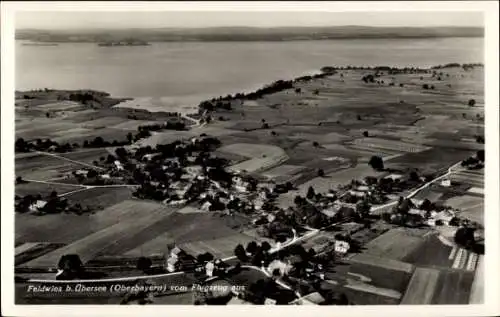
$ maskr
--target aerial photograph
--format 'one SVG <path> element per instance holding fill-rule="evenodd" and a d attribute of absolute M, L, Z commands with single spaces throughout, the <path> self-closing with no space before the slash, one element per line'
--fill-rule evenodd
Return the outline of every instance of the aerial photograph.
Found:
<path fill-rule="evenodd" d="M 15 17 L 15 131 L 14 268 L 15 304 L 24 305 L 466 305 L 484 303 L 484 231 L 485 101 L 484 92 L 485 32 L 483 12 L 426 12 L 222 11 L 18 11 Z"/>

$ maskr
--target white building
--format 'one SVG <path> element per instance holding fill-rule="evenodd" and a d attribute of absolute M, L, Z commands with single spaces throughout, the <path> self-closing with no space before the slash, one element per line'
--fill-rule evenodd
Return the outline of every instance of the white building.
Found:
<path fill-rule="evenodd" d="M 43 208 L 47 203 L 46 201 L 42 200 L 38 200 L 29 206 L 29 210 L 34 212 L 39 210 Z"/>

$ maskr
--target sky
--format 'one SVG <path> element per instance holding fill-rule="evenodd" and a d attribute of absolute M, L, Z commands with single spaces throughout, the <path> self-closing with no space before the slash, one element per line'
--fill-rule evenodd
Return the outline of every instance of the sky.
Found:
<path fill-rule="evenodd" d="M 176 12 L 172 11 L 154 12 L 137 12 L 69 11 L 40 11 L 36 12 L 24 11 L 18 11 L 15 16 L 15 24 L 17 29 L 31 28 L 44 29 L 77 29 L 108 28 L 112 29 L 129 28 L 138 28 L 185 27 L 191 28 L 229 26 L 270 27 L 293 26 L 334 26 L 347 25 L 411 27 L 440 26 L 483 26 L 483 14 L 478 12 L 359 12 L 262 12 L 240 11 L 236 12 L 212 11 L 199 12 L 193 11 Z"/>

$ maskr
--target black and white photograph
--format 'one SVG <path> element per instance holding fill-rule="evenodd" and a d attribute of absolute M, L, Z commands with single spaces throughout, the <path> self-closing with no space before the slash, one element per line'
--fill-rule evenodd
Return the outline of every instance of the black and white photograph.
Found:
<path fill-rule="evenodd" d="M 418 305 L 413 307 L 463 305 L 464 309 L 487 303 L 486 289 L 498 276 L 486 272 L 498 268 L 498 186 L 498 157 L 498 99 L 486 97 L 490 90 L 498 89 L 498 46 L 487 49 L 491 32 L 498 32 L 498 2 L 476 2 L 459 11 L 452 1 L 440 9 L 437 3 L 416 3 L 385 10 L 374 0 L 369 5 L 353 4 L 355 10 L 337 10 L 333 1 L 300 10 L 300 2 L 261 10 L 234 3 L 200 4 L 147 9 L 147 2 L 128 7 L 126 2 L 105 6 L 77 3 L 9 10 L 13 40 L 1 44 L 10 48 L 9 59 L 2 54 L 2 83 L 7 62 L 12 72 L 8 89 L 2 86 L 2 164 L 2 186 L 2 229 L 9 227 L 8 236 L 2 235 L 2 273 L 7 266 L 13 304 L 25 306 L 111 305 L 152 306 L 180 305 L 191 306 L 217 305 L 222 312 L 243 305 L 309 305 L 348 307 Z M 490 8 L 496 9 L 496 25 L 487 24 Z M 4 246 L 12 251 L 4 259 Z M 12 164 L 4 155 L 8 149 Z"/>

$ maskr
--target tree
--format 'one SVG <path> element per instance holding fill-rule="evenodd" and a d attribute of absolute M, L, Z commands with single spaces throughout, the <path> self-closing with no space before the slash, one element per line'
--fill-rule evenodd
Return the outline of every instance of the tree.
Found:
<path fill-rule="evenodd" d="M 364 131 L 363 134 L 364 137 L 369 137 L 369 132 L 368 131 Z"/>
<path fill-rule="evenodd" d="M 266 241 L 264 241 L 261 245 L 261 249 L 265 252 L 267 252 L 271 249 L 271 245 Z"/>
<path fill-rule="evenodd" d="M 130 132 L 129 132 L 126 137 L 127 137 L 128 143 L 132 143 L 133 137 L 132 133 Z"/>
<path fill-rule="evenodd" d="M 20 184 L 24 182 L 24 181 L 21 176 L 18 176 L 16 179 L 16 184 Z"/>
<path fill-rule="evenodd" d="M 252 241 L 248 243 L 246 250 L 248 253 L 253 254 L 257 251 L 258 247 L 257 243 L 254 241 Z"/>
<path fill-rule="evenodd" d="M 151 259 L 147 257 L 141 256 L 137 261 L 137 269 L 142 271 L 144 272 L 148 271 L 151 267 L 152 265 L 152 261 Z"/>
<path fill-rule="evenodd" d="M 94 178 L 98 176 L 98 175 L 97 171 L 96 171 L 92 169 L 90 170 L 89 170 L 87 174 L 87 178 Z"/>
<path fill-rule="evenodd" d="M 468 101 L 468 105 L 471 107 L 475 106 L 476 102 L 475 99 L 471 99 Z"/>
<path fill-rule="evenodd" d="M 318 172 L 318 176 L 320 177 L 324 177 L 325 175 L 325 173 L 323 169 L 319 169 Z"/>
<path fill-rule="evenodd" d="M 462 227 L 457 230 L 455 234 L 454 239 L 456 243 L 462 246 L 468 247 L 472 247 L 475 243 L 475 239 L 474 234 L 475 229 L 474 229 L 470 227 Z"/>
<path fill-rule="evenodd" d="M 426 90 L 429 89 L 429 85 L 428 84 L 424 84 L 423 83 L 422 88 Z"/>
<path fill-rule="evenodd" d="M 356 204 L 356 212 L 363 217 L 367 216 L 370 212 L 371 208 L 371 206 L 368 201 L 369 200 L 363 199 Z"/>
<path fill-rule="evenodd" d="M 197 256 L 197 260 L 199 263 L 203 263 L 208 262 L 214 259 L 214 257 L 211 253 L 207 252 L 200 254 Z"/>
<path fill-rule="evenodd" d="M 369 163 L 368 163 L 373 169 L 378 170 L 382 170 L 384 169 L 384 165 L 383 160 L 381 157 L 377 156 L 372 156 L 370 159 Z"/>
<path fill-rule="evenodd" d="M 248 259 L 246 252 L 242 244 L 239 244 L 235 247 L 234 254 L 241 262 L 246 262 Z"/>
<path fill-rule="evenodd" d="M 476 155 L 478 159 L 482 162 L 484 162 L 485 158 L 485 152 L 484 150 L 480 150 L 476 152 Z"/>
<path fill-rule="evenodd" d="M 121 158 L 125 158 L 126 157 L 128 153 L 127 152 L 123 147 L 122 147 L 115 149 L 115 155 L 116 153 L 117 157 Z"/>
<path fill-rule="evenodd" d="M 107 156 L 106 163 L 110 164 L 114 162 L 116 160 L 115 156 L 114 156 L 110 154 Z"/>
<path fill-rule="evenodd" d="M 304 199 L 299 195 L 297 195 L 296 197 L 295 195 L 294 201 L 295 205 L 299 206 L 300 205 L 302 204 Z"/>
<path fill-rule="evenodd" d="M 313 199 L 315 196 L 315 192 L 313 187 L 311 185 L 308 189 L 306 197 L 308 198 L 306 199 Z"/>
<path fill-rule="evenodd" d="M 77 254 L 64 254 L 60 259 L 57 266 L 59 270 L 63 271 L 63 274 L 59 275 L 56 279 L 66 279 L 71 280 L 80 277 L 84 269 L 83 264 L 81 260 Z"/>
<path fill-rule="evenodd" d="M 319 147 L 319 143 L 316 141 L 314 141 L 313 144 L 314 147 Z"/>
<path fill-rule="evenodd" d="M 359 121 L 363 120 L 362 119 L 360 115 L 357 115 L 357 120 Z"/>
<path fill-rule="evenodd" d="M 52 191 L 49 197 L 52 199 L 57 198 L 58 197 L 58 193 L 56 191 Z"/>
<path fill-rule="evenodd" d="M 425 199 L 420 206 L 420 210 L 421 209 L 425 211 L 432 211 L 434 209 L 434 205 L 431 203 L 429 199 Z"/>

